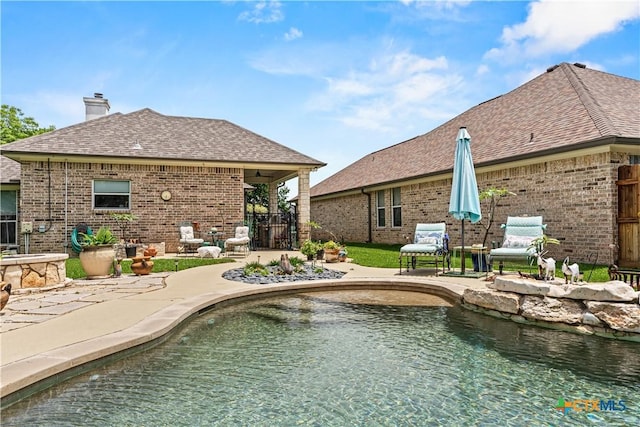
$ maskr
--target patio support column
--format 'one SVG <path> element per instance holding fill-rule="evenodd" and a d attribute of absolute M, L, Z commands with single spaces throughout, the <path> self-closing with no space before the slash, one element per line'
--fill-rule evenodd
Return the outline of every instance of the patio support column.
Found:
<path fill-rule="evenodd" d="M 303 242 L 310 238 L 310 228 L 308 224 L 310 220 L 310 169 L 304 169 L 300 168 L 298 171 L 298 234 L 299 242 Z"/>
<path fill-rule="evenodd" d="M 269 214 L 273 215 L 278 212 L 278 187 L 276 182 L 270 182 L 268 185 L 269 208 Z"/>

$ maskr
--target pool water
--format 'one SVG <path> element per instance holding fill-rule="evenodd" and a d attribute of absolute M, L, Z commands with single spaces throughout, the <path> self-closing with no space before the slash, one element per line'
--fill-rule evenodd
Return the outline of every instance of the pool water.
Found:
<path fill-rule="evenodd" d="M 470 312 L 435 298 L 419 306 L 381 304 L 381 298 L 369 298 L 357 304 L 352 291 L 349 298 L 336 298 L 336 294 L 304 294 L 247 302 L 210 311 L 181 328 L 168 341 L 148 351 L 112 363 L 67 381 L 3 410 L 2 426 L 48 425 L 52 426 L 419 426 L 455 425 L 460 426 L 640 425 L 640 345 L 531 327 Z M 569 402 L 581 399 L 617 402 L 599 411 L 557 411 L 559 399 Z"/>

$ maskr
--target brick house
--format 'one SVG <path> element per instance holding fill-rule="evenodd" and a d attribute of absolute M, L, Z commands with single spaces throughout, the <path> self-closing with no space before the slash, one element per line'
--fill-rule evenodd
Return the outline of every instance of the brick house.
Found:
<path fill-rule="evenodd" d="M 297 207 L 298 219 L 302 224 L 309 221 L 309 173 L 325 164 L 225 120 L 167 116 L 146 108 L 127 114 L 108 114 L 109 102 L 100 95 L 84 98 L 87 120 L 82 123 L 10 143 L 1 147 L 2 161 L 3 240 L 12 240 L 24 253 L 25 235 L 21 235 L 22 225 L 31 223 L 33 231 L 28 237 L 30 253 L 69 251 L 71 232 L 78 223 L 86 223 L 93 228 L 108 224 L 117 235 L 118 229 L 109 214 L 113 212 L 129 212 L 138 217 L 128 233 L 131 238 L 139 238 L 144 242 L 164 242 L 166 251 L 176 252 L 179 238 L 178 223 L 185 221 L 196 222 L 203 231 L 215 226 L 230 238 L 236 225 L 245 219 L 245 185 L 267 183 L 269 190 L 271 212 L 277 212 L 277 186 L 297 176 L 300 190 Z M 299 231 L 299 238 L 306 238 L 309 232 L 302 227 Z M 13 202 L 14 217 L 4 214 L 10 210 Z"/>
<path fill-rule="evenodd" d="M 502 233 L 499 227 L 509 216 L 542 215 L 547 227 L 547 235 L 560 239 L 561 245 L 551 247 L 551 255 L 561 260 L 567 255 L 577 262 L 597 261 L 601 264 L 619 261 L 623 265 L 640 268 L 640 208 L 638 204 L 640 164 L 640 81 L 589 69 L 583 65 L 562 63 L 510 92 L 477 105 L 428 133 L 369 154 L 311 188 L 311 218 L 332 232 L 346 241 L 393 243 L 404 243 L 407 236 L 412 236 L 416 223 L 446 221 L 452 245 L 459 245 L 461 223 L 448 214 L 456 135 L 460 126 L 466 126 L 471 136 L 471 147 L 479 190 L 492 187 L 505 188 L 518 195 L 504 198 L 498 208 L 488 241 L 501 241 Z M 481 243 L 484 227 L 468 223 L 465 227 L 465 244 Z"/>

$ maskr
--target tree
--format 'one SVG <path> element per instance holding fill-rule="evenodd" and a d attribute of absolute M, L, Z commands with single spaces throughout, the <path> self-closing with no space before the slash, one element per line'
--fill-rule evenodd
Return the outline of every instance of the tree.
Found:
<path fill-rule="evenodd" d="M 267 210 L 269 206 L 269 201 L 268 184 L 256 184 L 254 190 L 248 192 L 247 199 L 247 203 L 251 206 L 255 205 L 265 207 Z M 290 206 L 287 200 L 290 189 L 286 185 L 278 188 L 278 211 L 288 213 L 290 210 Z M 258 210 L 256 207 L 256 213 Z"/>
<path fill-rule="evenodd" d="M 503 188 L 499 189 L 491 187 L 491 188 L 486 189 L 479 194 L 479 199 L 487 205 L 488 211 L 488 216 L 480 222 L 486 230 L 483 237 L 482 247 L 486 246 L 486 242 L 489 232 L 494 220 L 496 209 L 499 205 L 502 198 L 511 195 L 515 196 L 516 194 Z"/>
<path fill-rule="evenodd" d="M 0 144 L 5 144 L 32 136 L 55 130 L 55 126 L 52 125 L 43 129 L 32 117 L 25 117 L 23 112 L 17 107 L 2 104 L 1 108 L 0 125 Z"/>

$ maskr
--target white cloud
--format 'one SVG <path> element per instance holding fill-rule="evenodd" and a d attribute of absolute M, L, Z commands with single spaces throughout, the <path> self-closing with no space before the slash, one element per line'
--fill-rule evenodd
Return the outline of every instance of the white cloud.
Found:
<path fill-rule="evenodd" d="M 490 68 L 486 64 L 482 64 L 478 66 L 476 70 L 476 75 L 482 75 L 486 74 L 490 72 Z"/>
<path fill-rule="evenodd" d="M 246 21 L 258 24 L 261 23 L 272 23 L 282 21 L 284 18 L 284 14 L 281 9 L 283 5 L 278 1 L 267 1 L 263 0 L 256 3 L 249 3 L 254 5 L 252 10 L 242 12 L 239 16 L 240 20 Z"/>
<path fill-rule="evenodd" d="M 407 6 L 414 5 L 417 7 L 426 7 L 438 9 L 450 9 L 467 6 L 472 0 L 431 0 L 427 1 L 421 0 L 400 0 L 401 3 Z"/>
<path fill-rule="evenodd" d="M 291 27 L 289 31 L 285 33 L 284 37 L 286 41 L 291 41 L 302 37 L 303 36 L 303 32 L 295 27 Z"/>
<path fill-rule="evenodd" d="M 567 0 L 563 1 L 549 0 L 540 0 L 530 4 L 528 17 L 525 22 L 504 28 L 501 38 L 502 46 L 494 48 L 487 52 L 486 57 L 498 60 L 517 60 L 523 57 L 539 57 L 547 54 L 572 52 L 601 35 L 617 31 L 626 23 L 640 18 L 640 8 L 637 1 L 619 0 L 609 2 L 588 0 Z"/>
<path fill-rule="evenodd" d="M 339 121 L 349 126 L 372 130 L 382 130 L 391 129 L 391 125 L 401 118 L 405 119 L 435 102 L 436 96 L 453 89 L 461 82 L 460 77 L 449 71 L 447 59 L 443 57 L 431 59 L 422 57 L 405 51 L 390 53 L 372 59 L 368 67 L 357 71 L 352 71 L 346 75 L 325 79 L 328 83 L 323 92 L 313 97 L 308 105 L 312 109 L 336 113 Z"/>

